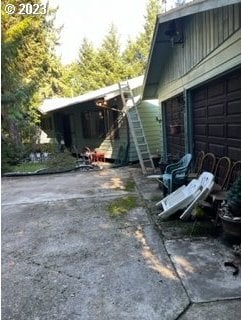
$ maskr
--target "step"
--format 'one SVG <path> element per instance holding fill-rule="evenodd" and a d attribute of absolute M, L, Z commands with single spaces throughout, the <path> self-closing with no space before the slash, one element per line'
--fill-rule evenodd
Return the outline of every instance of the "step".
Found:
<path fill-rule="evenodd" d="M 139 148 L 140 147 L 144 147 L 143 146 L 147 147 L 147 143 L 143 142 L 145 143 L 138 143 Z"/>

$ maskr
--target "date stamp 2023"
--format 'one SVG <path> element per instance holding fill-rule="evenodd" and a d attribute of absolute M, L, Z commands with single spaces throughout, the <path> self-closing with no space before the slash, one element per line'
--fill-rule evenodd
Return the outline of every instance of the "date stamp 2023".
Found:
<path fill-rule="evenodd" d="M 6 4 L 4 9 L 6 14 L 11 15 L 17 14 L 18 15 L 45 15 L 47 12 L 47 5 L 45 4 L 41 4 L 23 3 L 15 4 L 10 3 Z"/>

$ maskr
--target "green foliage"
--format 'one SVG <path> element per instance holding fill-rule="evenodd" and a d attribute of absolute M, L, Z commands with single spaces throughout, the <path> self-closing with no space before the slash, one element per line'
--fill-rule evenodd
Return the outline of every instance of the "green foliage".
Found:
<path fill-rule="evenodd" d="M 207 213 L 204 208 L 203 209 L 200 205 L 196 205 L 192 212 L 192 216 L 197 219 L 201 219 L 207 216 Z"/>
<path fill-rule="evenodd" d="M 236 203 L 234 204 L 240 207 L 241 207 L 241 175 L 239 175 L 235 182 L 233 184 L 230 188 L 227 195 L 227 202 L 230 203 Z"/>
<path fill-rule="evenodd" d="M 130 192 L 135 191 L 135 186 L 136 188 L 135 181 L 132 179 L 128 179 L 125 184 L 124 189 L 125 187 L 125 191 L 129 191 Z"/>
<path fill-rule="evenodd" d="M 18 163 L 22 156 L 19 150 L 21 145 L 28 143 L 33 144 L 37 138 L 38 132 L 39 115 L 37 108 L 44 98 L 57 95 L 62 95 L 63 89 L 63 84 L 59 79 L 61 75 L 61 67 L 60 62 L 55 55 L 55 48 L 58 38 L 58 31 L 54 29 L 53 25 L 55 17 L 56 9 L 48 9 L 47 15 L 7 15 L 4 11 L 5 6 L 9 1 L 3 0 L 2 3 L 2 62 L 1 77 L 2 107 L 1 111 L 2 121 L 2 134 L 8 142 L 4 144 L 4 151 L 2 155 L 3 164 L 10 165 L 14 162 Z M 25 3 L 40 4 L 41 0 L 24 0 L 20 2 Z M 18 0 L 10 2 L 15 5 L 20 3 Z"/>
<path fill-rule="evenodd" d="M 147 11 L 143 28 L 144 30 L 133 40 L 129 40 L 126 47 L 123 52 L 121 52 L 118 32 L 114 24 L 111 25 L 109 30 L 100 47 L 101 48 L 95 48 L 93 44 L 88 39 L 84 39 L 80 48 L 78 61 L 66 67 L 63 77 L 63 80 L 66 84 L 66 88 L 65 92 L 66 96 L 74 96 L 128 79 L 138 76 L 143 74 L 147 63 L 154 27 L 156 20 L 156 16 L 160 10 L 159 0 L 149 0 L 147 6 Z"/>
<path fill-rule="evenodd" d="M 47 15 L 8 15 L 2 10 L 2 110 L 2 131 L 18 144 L 25 138 L 25 128 L 30 124 L 38 123 L 38 116 L 37 107 L 46 96 L 60 95 L 62 91 L 61 87 L 61 83 L 58 79 L 61 71 L 60 63 L 56 57 L 54 51 L 58 36 L 56 31 L 53 26 L 56 10 L 49 9 Z M 41 3 L 41 0 L 33 1 L 25 0 L 20 3 Z M 2 8 L 7 4 L 7 0 L 2 0 Z M 11 3 L 17 5 L 20 2 L 16 0 Z"/>
<path fill-rule="evenodd" d="M 1 169 L 2 173 L 12 171 L 12 166 L 16 166 L 18 164 L 25 158 L 26 158 L 29 152 L 29 147 L 28 145 L 20 144 L 15 144 L 10 138 L 6 137 L 2 137 L 1 142 L 1 159 L 2 157 L 1 165 Z"/>
<path fill-rule="evenodd" d="M 132 77 L 140 75 L 144 73 L 146 66 L 150 49 L 151 42 L 152 38 L 157 15 L 160 11 L 160 7 L 159 0 L 149 0 L 147 7 L 147 13 L 145 17 L 144 31 L 140 33 L 134 41 L 129 41 L 126 49 L 123 54 L 124 61 L 127 66 L 127 73 L 128 77 Z"/>
<path fill-rule="evenodd" d="M 35 163 L 28 162 L 30 163 L 25 163 L 19 164 L 15 166 L 10 167 L 10 171 L 7 172 L 28 173 L 32 173 L 46 168 L 46 163 L 39 162 Z"/>
<path fill-rule="evenodd" d="M 98 50 L 94 48 L 93 44 L 85 38 L 79 52 L 79 59 L 77 67 L 71 66 L 71 69 L 76 71 L 75 75 L 70 80 L 71 83 L 76 83 L 78 80 L 78 88 L 74 87 L 78 94 L 79 94 L 113 84 L 119 81 L 124 78 L 124 74 L 125 70 L 120 51 L 120 47 L 119 38 L 117 31 L 114 25 L 111 25 L 110 29 L 108 33 L 104 39 L 102 45 Z"/>
<path fill-rule="evenodd" d="M 66 152 L 61 153 L 57 153 L 51 154 L 50 160 L 48 162 L 48 168 L 57 169 L 65 168 L 66 169 L 70 169 L 75 167 L 75 160 L 76 160 L 72 155 L 71 153 L 66 151 Z"/>

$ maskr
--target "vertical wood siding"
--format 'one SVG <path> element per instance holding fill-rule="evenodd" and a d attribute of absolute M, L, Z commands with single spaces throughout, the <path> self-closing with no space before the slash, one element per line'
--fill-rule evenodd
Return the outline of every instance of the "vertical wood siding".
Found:
<path fill-rule="evenodd" d="M 170 52 L 171 53 L 163 65 L 163 70 L 160 83 L 165 85 L 181 77 L 187 73 L 214 50 L 218 48 L 224 41 L 239 29 L 241 28 L 241 8 L 240 4 L 215 9 L 205 12 L 198 13 L 189 17 L 179 19 L 179 25 L 182 26 L 184 35 L 184 45 L 175 45 Z"/>

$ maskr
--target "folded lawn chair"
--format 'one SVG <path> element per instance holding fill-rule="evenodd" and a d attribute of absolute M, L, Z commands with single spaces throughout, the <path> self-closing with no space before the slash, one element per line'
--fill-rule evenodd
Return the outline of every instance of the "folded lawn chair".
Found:
<path fill-rule="evenodd" d="M 179 188 L 157 203 L 156 206 L 162 205 L 161 206 L 163 210 L 159 215 L 162 219 L 166 219 L 167 218 L 178 210 L 186 208 L 196 197 L 199 192 L 200 194 L 201 183 L 197 179 L 193 179 L 187 186 L 184 185 Z"/>
<path fill-rule="evenodd" d="M 208 172 L 204 172 L 199 176 L 198 181 L 200 182 L 201 186 L 201 188 L 199 192 L 195 198 L 189 205 L 187 208 L 180 217 L 180 219 L 185 220 L 187 220 L 190 216 L 193 209 L 198 203 L 205 200 L 211 191 L 214 185 L 214 176 L 212 173 Z"/>
<path fill-rule="evenodd" d="M 204 200 L 210 191 L 214 183 L 214 175 L 208 172 L 203 172 L 198 179 L 194 179 L 186 186 L 182 186 L 178 189 L 160 201 L 155 205 L 159 206 L 161 204 L 163 211 L 159 215 L 162 219 L 166 219 L 177 211 L 188 207 L 181 217 L 184 218 L 188 218 L 193 208 L 198 200 Z"/>
<path fill-rule="evenodd" d="M 190 171 L 188 174 L 188 181 L 190 181 L 195 178 L 196 178 L 200 175 L 202 168 L 202 162 L 205 155 L 204 151 L 199 151 L 196 156 L 195 158 L 195 162 L 194 162 Z"/>

